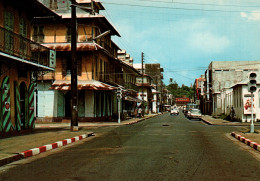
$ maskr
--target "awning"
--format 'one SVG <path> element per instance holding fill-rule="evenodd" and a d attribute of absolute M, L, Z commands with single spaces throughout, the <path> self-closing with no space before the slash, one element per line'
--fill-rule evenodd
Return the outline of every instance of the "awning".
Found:
<path fill-rule="evenodd" d="M 134 102 L 142 102 L 142 100 L 135 98 L 134 98 L 130 96 L 126 96 L 124 99 L 124 100 Z"/>
<path fill-rule="evenodd" d="M 112 86 L 96 80 L 79 80 L 78 83 L 78 90 L 115 90 L 118 88 L 113 86 Z M 69 80 L 56 80 L 49 89 L 54 90 L 71 90 L 71 81 Z"/>
<path fill-rule="evenodd" d="M 95 43 L 79 42 L 77 44 L 77 51 L 92 51 L 104 49 L 104 48 L 99 45 L 100 44 Z M 49 43 L 51 44 L 46 43 L 44 44 L 43 45 L 51 49 L 55 49 L 57 51 L 71 51 L 71 43 Z"/>

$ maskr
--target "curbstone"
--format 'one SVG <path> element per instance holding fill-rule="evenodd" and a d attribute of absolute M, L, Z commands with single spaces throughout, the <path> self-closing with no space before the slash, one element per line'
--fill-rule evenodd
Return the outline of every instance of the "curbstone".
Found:
<path fill-rule="evenodd" d="M 0 159 L 0 167 L 7 164 L 26 158 L 42 153 L 47 151 L 61 147 L 69 144 L 83 139 L 91 136 L 95 133 L 92 132 L 88 134 L 85 134 L 68 139 L 67 139 L 50 144 L 28 150 L 22 152 L 6 158 Z"/>
<path fill-rule="evenodd" d="M 212 125 L 212 123 L 202 118 L 201 120 L 207 124 L 210 125 Z"/>
<path fill-rule="evenodd" d="M 27 158 L 33 156 L 50 150 L 55 149 L 59 147 L 65 146 L 72 143 L 82 139 L 90 136 L 94 134 L 92 133 L 88 134 L 85 134 L 75 137 L 68 139 L 64 139 L 66 140 L 59 141 L 55 143 L 43 146 L 36 148 L 31 149 L 20 153 L 21 154 L 23 158 Z"/>
<path fill-rule="evenodd" d="M 231 135 L 231 136 L 235 137 L 235 138 L 249 146 L 258 151 L 260 151 L 260 145 L 258 143 L 254 142 L 249 139 L 247 139 L 244 137 L 240 135 L 235 133 L 236 132 L 232 132 Z"/>

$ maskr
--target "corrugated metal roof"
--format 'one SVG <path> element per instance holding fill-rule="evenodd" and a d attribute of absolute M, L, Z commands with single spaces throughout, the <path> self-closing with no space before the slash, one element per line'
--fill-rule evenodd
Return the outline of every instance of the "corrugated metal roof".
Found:
<path fill-rule="evenodd" d="M 112 86 L 96 80 L 79 80 L 78 83 L 78 90 L 115 90 L 118 88 L 113 86 Z M 72 89 L 71 88 L 71 81 L 69 80 L 56 80 L 49 89 L 54 90 L 64 90 L 64 91 Z"/>
<path fill-rule="evenodd" d="M 77 51 L 92 51 L 96 50 L 105 49 L 96 43 L 77 43 Z M 48 44 L 42 44 L 45 46 L 51 49 L 55 49 L 57 51 L 71 51 L 71 43 L 52 43 Z"/>

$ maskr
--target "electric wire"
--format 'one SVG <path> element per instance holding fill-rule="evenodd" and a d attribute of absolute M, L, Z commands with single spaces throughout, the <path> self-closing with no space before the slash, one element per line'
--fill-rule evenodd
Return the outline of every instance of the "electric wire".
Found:
<path fill-rule="evenodd" d="M 148 8 L 169 9 L 177 10 L 194 11 L 200 11 L 217 12 L 234 13 L 239 13 L 242 11 L 240 10 L 228 10 L 212 9 L 205 9 L 191 8 L 175 7 L 158 6 L 144 5 L 131 4 L 121 3 L 116 3 L 102 2 L 105 4 L 115 5 L 120 6 L 124 6 L 137 7 Z M 250 11 L 244 11 L 242 12 L 246 12 L 250 13 Z M 260 13 L 260 12 L 254 12 L 256 13 Z"/>

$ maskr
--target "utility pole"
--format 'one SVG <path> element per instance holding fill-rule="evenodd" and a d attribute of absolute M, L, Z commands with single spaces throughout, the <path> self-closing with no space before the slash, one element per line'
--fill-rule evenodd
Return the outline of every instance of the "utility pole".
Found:
<path fill-rule="evenodd" d="M 71 131 L 78 131 L 78 94 L 77 85 L 78 87 L 77 77 L 78 73 L 77 72 L 77 60 L 76 56 L 77 52 L 77 35 L 76 31 L 77 31 L 76 12 L 76 0 L 71 0 L 71 5 L 72 3 L 71 10 L 71 20 L 72 18 L 71 25 L 71 68 Z"/>
<path fill-rule="evenodd" d="M 142 115 L 144 115 L 144 85 L 143 87 L 144 79 L 143 81 L 144 77 L 144 69 L 143 65 L 144 61 L 144 54 L 142 51 L 141 55 L 142 65 Z"/>

